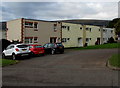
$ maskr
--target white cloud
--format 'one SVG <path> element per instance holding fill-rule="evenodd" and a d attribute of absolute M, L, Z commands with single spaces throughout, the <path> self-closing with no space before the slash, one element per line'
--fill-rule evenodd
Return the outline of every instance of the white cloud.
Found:
<path fill-rule="evenodd" d="M 120 0 L 43 0 L 45 1 L 41 0 L 2 0 L 2 2 L 118 2 Z"/>
<path fill-rule="evenodd" d="M 81 19 L 86 18 L 97 19 L 110 20 L 116 18 L 118 13 L 118 3 L 114 2 L 78 2 L 80 3 L 76 2 L 36 2 L 38 3 L 32 2 L 14 2 L 9 3 L 5 2 L 7 3 L 3 3 L 1 7 L 2 7 L 3 16 L 3 20 L 9 20 L 23 17 L 28 18 L 34 19 L 49 20 L 67 19 Z"/>

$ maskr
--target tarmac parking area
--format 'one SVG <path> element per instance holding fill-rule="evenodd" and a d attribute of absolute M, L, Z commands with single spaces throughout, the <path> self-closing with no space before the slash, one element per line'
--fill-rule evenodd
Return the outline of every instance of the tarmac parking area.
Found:
<path fill-rule="evenodd" d="M 38 57 L 34 57 L 29 59 L 21 60 L 21 62 L 17 64 L 5 67 L 2 68 L 2 77 L 3 85 L 6 86 L 118 86 L 118 77 L 119 71 L 115 71 L 110 69 L 106 67 L 106 62 L 111 55 L 115 53 L 119 53 L 117 49 L 98 49 L 96 50 L 65 50 L 65 53 L 63 54 L 47 55 Z"/>

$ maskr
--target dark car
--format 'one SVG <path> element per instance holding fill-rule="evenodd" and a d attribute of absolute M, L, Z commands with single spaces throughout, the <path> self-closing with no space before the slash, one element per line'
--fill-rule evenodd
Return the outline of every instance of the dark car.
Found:
<path fill-rule="evenodd" d="M 43 46 L 45 50 L 45 53 L 50 54 L 60 53 L 64 53 L 64 45 L 63 47 L 62 43 L 48 43 Z"/>

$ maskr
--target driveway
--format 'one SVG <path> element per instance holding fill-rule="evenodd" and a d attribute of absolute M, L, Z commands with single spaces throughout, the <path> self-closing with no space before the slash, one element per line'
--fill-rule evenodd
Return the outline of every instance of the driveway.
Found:
<path fill-rule="evenodd" d="M 106 67 L 106 62 L 109 57 L 111 57 L 112 54 L 117 53 L 118 53 L 118 50 L 116 49 L 98 49 L 96 50 L 66 50 L 64 54 L 48 55 L 44 56 L 36 57 L 29 59 L 21 60 L 21 62 L 17 64 L 6 67 L 3 67 L 2 72 L 3 70 L 3 76 L 2 74 L 3 80 L 3 85 L 6 86 L 117 86 L 118 84 L 118 71 L 115 71 L 110 69 Z"/>

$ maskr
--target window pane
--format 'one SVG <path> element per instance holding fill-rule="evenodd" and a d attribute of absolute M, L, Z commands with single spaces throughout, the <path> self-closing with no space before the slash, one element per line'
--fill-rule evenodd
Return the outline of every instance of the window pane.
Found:
<path fill-rule="evenodd" d="M 34 28 L 37 28 L 38 24 L 39 23 L 34 23 Z"/>
<path fill-rule="evenodd" d="M 30 40 L 30 43 L 32 43 L 32 37 Z"/>
<path fill-rule="evenodd" d="M 16 47 L 21 48 L 25 48 L 29 46 L 25 45 L 19 45 Z"/>
<path fill-rule="evenodd" d="M 25 43 L 29 43 L 29 39 L 25 39 Z"/>
<path fill-rule="evenodd" d="M 37 43 L 38 42 L 38 38 L 36 37 L 34 37 L 34 43 Z"/>
<path fill-rule="evenodd" d="M 44 46 L 33 46 L 36 48 L 42 48 Z"/>

